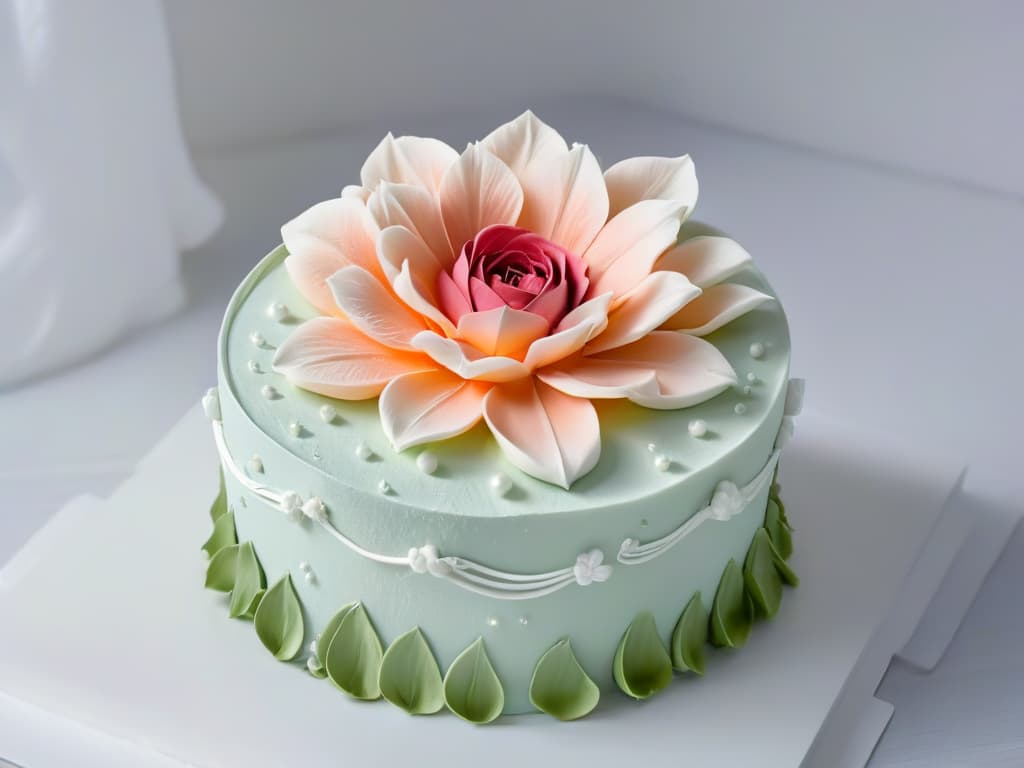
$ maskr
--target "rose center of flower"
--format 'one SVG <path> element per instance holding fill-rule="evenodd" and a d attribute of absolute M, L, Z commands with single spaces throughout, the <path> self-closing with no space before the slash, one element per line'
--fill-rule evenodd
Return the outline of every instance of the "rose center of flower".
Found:
<path fill-rule="evenodd" d="M 438 275 L 438 287 L 441 309 L 456 324 L 463 315 L 473 312 L 483 312 L 505 307 L 542 316 L 553 329 L 562 318 L 582 301 L 589 284 L 586 265 L 581 258 L 548 239 L 522 228 L 504 225 L 493 225 L 482 230 L 463 246 L 450 271 Z"/>

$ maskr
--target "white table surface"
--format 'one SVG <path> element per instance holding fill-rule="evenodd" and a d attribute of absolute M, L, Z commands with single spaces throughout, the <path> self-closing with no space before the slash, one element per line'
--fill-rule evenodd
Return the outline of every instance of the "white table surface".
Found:
<path fill-rule="evenodd" d="M 749 249 L 772 280 L 789 313 L 794 339 L 794 374 L 809 378 L 808 407 L 875 433 L 880 441 L 892 439 L 959 454 L 972 465 L 965 490 L 1018 515 L 1024 498 L 1018 435 L 1023 427 L 1019 392 L 1024 376 L 1024 305 L 1018 285 L 1024 280 L 1024 202 L 723 131 L 625 103 L 569 101 L 536 110 L 571 138 L 586 138 L 606 164 L 628 154 L 673 154 L 689 150 L 698 164 L 702 194 L 697 216 L 729 231 Z M 107 493 L 214 380 L 214 338 L 227 297 L 249 267 L 276 243 L 276 226 L 289 214 L 336 192 L 356 174 L 361 160 L 386 129 L 444 136 L 457 146 L 484 133 L 509 115 L 469 114 L 371 127 L 357 135 L 315 139 L 293 145 L 196 154 L 203 175 L 226 203 L 229 221 L 209 245 L 186 257 L 186 278 L 193 292 L 190 309 L 170 323 L 139 333 L 94 361 L 0 396 L 0 483 L 6 501 L 0 516 L 0 563 L 66 500 L 82 492 Z M 1024 580 L 1024 533 L 1017 532 L 938 669 L 924 676 L 896 664 L 881 686 L 882 697 L 896 704 L 896 714 L 872 762 L 874 766 L 1024 765 L 1024 625 L 1017 588 Z"/>

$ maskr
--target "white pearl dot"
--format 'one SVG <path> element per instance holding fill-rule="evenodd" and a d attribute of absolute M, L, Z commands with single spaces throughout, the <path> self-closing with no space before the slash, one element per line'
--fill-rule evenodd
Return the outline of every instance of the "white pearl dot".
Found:
<path fill-rule="evenodd" d="M 261 333 L 257 331 L 253 331 L 249 337 L 251 342 L 257 347 L 263 348 L 262 347 L 266 346 L 266 339 Z"/>
<path fill-rule="evenodd" d="M 492 491 L 498 495 L 503 496 L 507 494 L 512 489 L 512 481 L 506 474 L 499 472 L 491 476 L 489 483 Z"/>
<path fill-rule="evenodd" d="M 757 383 L 758 379 L 757 375 L 751 371 L 746 374 L 746 380 L 752 384 Z"/>
<path fill-rule="evenodd" d="M 365 442 L 361 442 L 355 446 L 355 455 L 362 460 L 367 461 L 373 457 L 374 453 L 370 447 Z"/>
<path fill-rule="evenodd" d="M 301 561 L 298 566 L 300 570 L 305 573 L 311 570 L 311 567 L 307 561 Z"/>
<path fill-rule="evenodd" d="M 314 573 L 310 572 L 306 572 L 304 575 L 305 581 L 310 584 L 312 584 L 316 581 L 316 577 Z"/>
<path fill-rule="evenodd" d="M 656 469 L 663 472 L 667 471 L 671 468 L 672 462 L 667 456 L 659 454 L 654 458 L 654 465 Z"/>
<path fill-rule="evenodd" d="M 326 423 L 330 423 L 334 421 L 337 415 L 337 412 L 335 407 L 329 404 L 325 404 L 319 408 L 319 414 L 322 421 Z"/>
<path fill-rule="evenodd" d="M 691 436 L 699 438 L 705 436 L 707 432 L 707 424 L 702 420 L 692 420 L 688 425 L 688 431 Z"/>
<path fill-rule="evenodd" d="M 387 481 L 382 479 L 378 484 L 378 489 L 380 493 L 385 495 L 390 494 L 392 490 L 391 487 Z"/>
<path fill-rule="evenodd" d="M 308 647 L 309 651 L 312 655 L 316 656 L 318 652 L 318 647 L 319 637 L 311 641 Z"/>
<path fill-rule="evenodd" d="M 495 617 L 489 617 L 487 620 L 487 625 L 491 627 L 497 627 L 499 623 L 498 619 Z"/>
<path fill-rule="evenodd" d="M 248 360 L 248 368 L 250 372 L 255 373 L 261 373 L 262 371 L 261 367 L 258 361 L 252 360 Z"/>
<path fill-rule="evenodd" d="M 288 429 L 290 434 L 295 437 L 299 437 L 303 431 L 303 427 L 301 423 L 296 420 L 291 420 L 288 426 Z"/>
<path fill-rule="evenodd" d="M 274 320 L 279 322 L 286 319 L 291 315 L 288 308 L 284 303 L 275 302 L 269 306 L 267 311 L 269 316 Z"/>
<path fill-rule="evenodd" d="M 264 467 L 261 457 L 255 454 L 249 459 L 248 466 L 251 472 L 258 474 L 263 473 Z"/>
<path fill-rule="evenodd" d="M 528 624 L 528 620 L 529 621 L 527 617 L 524 616 L 519 618 L 519 623 L 524 626 Z"/>
<path fill-rule="evenodd" d="M 744 394 L 748 395 L 752 394 L 753 390 L 752 386 L 747 385 L 749 386 L 744 386 L 743 389 Z"/>
<path fill-rule="evenodd" d="M 765 353 L 765 345 L 759 342 L 756 342 L 751 344 L 749 348 L 749 352 L 750 356 L 756 359 L 759 359 L 763 357 Z"/>
<path fill-rule="evenodd" d="M 419 470 L 425 474 L 431 475 L 438 469 L 438 460 L 435 454 L 429 451 L 423 451 L 416 457 L 416 463 Z"/>
<path fill-rule="evenodd" d="M 657 448 L 656 444 L 652 442 L 647 444 L 647 450 L 652 453 L 656 453 L 657 449 Z"/>
<path fill-rule="evenodd" d="M 734 412 L 738 415 L 742 415 L 746 412 L 747 408 L 744 403 L 737 403 L 734 407 Z"/>
<path fill-rule="evenodd" d="M 270 400 L 276 399 L 278 396 L 278 392 L 273 386 L 269 385 L 264 385 L 261 389 L 261 394 L 265 399 Z"/>

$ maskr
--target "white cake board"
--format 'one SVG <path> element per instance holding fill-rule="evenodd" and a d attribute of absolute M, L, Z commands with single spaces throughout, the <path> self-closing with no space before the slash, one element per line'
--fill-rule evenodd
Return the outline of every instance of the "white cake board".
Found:
<path fill-rule="evenodd" d="M 194 409 L 160 442 L 109 500 L 81 499 L 66 506 L 0 573 L 0 755 L 33 768 L 75 766 L 304 766 L 429 764 L 515 766 L 540 759 L 547 765 L 606 764 L 613 754 L 639 763 L 672 755 L 692 765 L 797 766 L 808 757 L 807 765 L 864 765 L 891 712 L 872 695 L 892 656 L 907 642 L 970 529 L 971 518 L 947 502 L 961 472 L 950 462 L 913 460 L 807 416 L 783 460 L 784 496 L 797 530 L 793 564 L 804 584 L 788 592 L 777 620 L 759 625 L 741 653 L 713 653 L 706 679 L 678 681 L 661 695 L 641 704 L 609 694 L 590 718 L 569 725 L 541 716 L 506 717 L 490 728 L 474 728 L 449 715 L 413 719 L 385 703 L 357 703 L 293 665 L 273 662 L 247 622 L 226 619 L 223 597 L 202 590 L 203 562 L 198 547 L 209 532 L 206 510 L 215 490 L 216 457 L 206 420 Z M 959 618 L 944 621 L 951 634 Z"/>

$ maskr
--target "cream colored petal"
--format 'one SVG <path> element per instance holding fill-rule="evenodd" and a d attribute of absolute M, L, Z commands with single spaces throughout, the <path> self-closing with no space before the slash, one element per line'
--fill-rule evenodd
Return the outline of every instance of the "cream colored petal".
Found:
<path fill-rule="evenodd" d="M 339 318 L 320 317 L 308 321 L 299 326 L 276 351 L 272 368 L 298 387 L 331 397 L 349 400 L 358 400 L 376 397 L 391 379 L 406 373 L 437 369 L 436 365 L 425 355 L 395 350 L 384 346 L 367 337 L 347 321 Z"/>
<path fill-rule="evenodd" d="M 586 355 L 626 345 L 642 338 L 660 326 L 687 304 L 700 296 L 701 290 L 695 286 L 681 273 L 660 271 L 651 273 L 636 287 L 617 299 L 618 306 L 609 313 L 607 329 L 587 344 Z"/>
<path fill-rule="evenodd" d="M 417 185 L 436 193 L 445 172 L 458 158 L 458 153 L 446 144 L 436 139 L 411 136 L 394 137 L 390 132 L 371 153 L 361 169 L 361 185 L 372 192 L 381 181 Z"/>
<path fill-rule="evenodd" d="M 665 252 L 654 266 L 656 270 L 674 271 L 686 275 L 692 283 L 702 288 L 717 284 L 735 275 L 752 262 L 748 252 L 735 241 L 729 238 L 714 236 L 698 236 L 689 239 Z"/>
<path fill-rule="evenodd" d="M 471 239 L 483 228 L 495 224 L 516 224 L 523 204 L 523 192 L 515 175 L 497 156 L 477 145 L 470 145 L 457 161 L 450 166 L 441 183 L 440 194 L 441 214 L 453 253 L 460 252 L 465 243 Z"/>
<path fill-rule="evenodd" d="M 480 145 L 494 154 L 520 178 L 528 175 L 531 168 L 550 164 L 564 156 L 568 151 L 568 147 L 564 139 L 552 128 L 534 115 L 532 111 L 527 110 L 517 118 L 499 127 L 481 141 Z"/>
<path fill-rule="evenodd" d="M 503 306 L 491 310 L 466 313 L 460 319 L 457 327 L 459 337 L 484 354 L 509 357 L 520 359 L 524 356 L 531 343 L 547 334 L 549 330 L 548 321 L 534 313 Z"/>
<path fill-rule="evenodd" d="M 610 291 L 617 296 L 623 294 L 637 285 L 651 272 L 660 255 L 676 242 L 684 206 L 671 200 L 647 200 L 639 202 L 623 211 L 610 220 L 598 234 L 583 256 L 589 267 L 590 295 L 597 295 Z"/>
<path fill-rule="evenodd" d="M 433 331 L 424 331 L 413 338 L 413 346 L 424 352 L 437 363 L 465 379 L 492 382 L 506 382 L 522 378 L 529 375 L 529 371 L 522 362 L 508 357 L 486 355 L 465 342 L 443 337 Z"/>
<path fill-rule="evenodd" d="M 676 409 L 691 406 L 710 399 L 736 383 L 736 375 L 728 361 L 712 344 L 692 336 L 672 331 L 654 331 L 637 342 L 593 355 L 573 358 L 565 363 L 537 371 L 537 377 L 568 395 L 591 398 L 626 398 L 645 407 L 659 409 Z"/>
<path fill-rule="evenodd" d="M 555 363 L 582 349 L 585 343 L 602 332 L 607 324 L 608 310 L 611 300 L 611 293 L 593 298 L 585 302 L 566 315 L 551 335 L 539 338 L 532 343 L 524 359 L 524 364 L 531 370 Z"/>
<path fill-rule="evenodd" d="M 397 451 L 428 442 L 447 439 L 469 430 L 481 419 L 483 398 L 492 386 L 483 382 L 467 381 L 443 369 L 400 376 L 389 383 L 381 394 L 379 404 L 382 428 Z"/>
<path fill-rule="evenodd" d="M 743 284 L 721 283 L 707 288 L 700 297 L 689 303 L 664 323 L 663 328 L 682 331 L 693 336 L 705 336 L 744 314 L 774 299 L 770 296 Z"/>
<path fill-rule="evenodd" d="M 341 268 L 351 265 L 360 266 L 378 275 L 382 274 L 378 264 L 374 244 L 377 228 L 362 202 L 351 198 L 337 198 L 318 203 L 284 225 L 281 229 L 282 239 L 289 253 L 285 265 L 293 282 L 306 299 L 324 314 L 339 314 L 325 280 Z"/>
<path fill-rule="evenodd" d="M 370 197 L 367 206 L 370 213 L 381 230 L 395 225 L 404 227 L 420 238 L 443 268 L 448 269 L 454 259 L 441 218 L 438 196 L 419 186 L 383 181 Z"/>
<path fill-rule="evenodd" d="M 420 317 L 392 295 L 380 280 L 360 267 L 351 266 L 341 269 L 327 280 L 337 305 L 351 323 L 366 335 L 389 347 L 406 350 L 412 350 L 411 340 L 418 333 L 426 329 L 427 325 Z"/>
<path fill-rule="evenodd" d="M 521 470 L 534 477 L 567 489 L 578 479 L 593 469 L 600 457 L 600 430 L 596 410 L 588 400 L 568 396 L 531 378 L 512 383 L 496 385 L 483 400 L 484 418 L 507 459 Z"/>
<path fill-rule="evenodd" d="M 613 165 L 604 174 L 610 202 L 609 216 L 613 216 L 640 201 L 655 199 L 675 200 L 685 206 L 684 218 L 689 216 L 696 204 L 698 195 L 698 184 L 693 162 L 688 155 L 674 158 L 658 157 L 639 157 L 629 158 Z"/>

